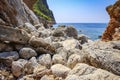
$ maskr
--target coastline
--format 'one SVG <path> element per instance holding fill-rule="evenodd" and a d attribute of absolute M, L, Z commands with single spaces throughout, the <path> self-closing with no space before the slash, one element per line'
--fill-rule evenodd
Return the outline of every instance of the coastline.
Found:
<path fill-rule="evenodd" d="M 55 28 L 58 27 L 60 25 L 73 26 L 75 27 L 78 32 L 78 34 L 83 34 L 90 38 L 92 40 L 96 40 L 101 38 L 98 36 L 102 36 L 102 35 L 106 28 L 107 24 L 108 23 L 58 23 L 52 26 Z"/>

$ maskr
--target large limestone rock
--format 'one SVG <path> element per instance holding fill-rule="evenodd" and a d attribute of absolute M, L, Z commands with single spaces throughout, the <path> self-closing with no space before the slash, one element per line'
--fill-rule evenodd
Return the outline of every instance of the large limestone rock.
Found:
<path fill-rule="evenodd" d="M 47 51 L 51 51 L 49 52 L 54 53 L 55 52 L 55 48 L 48 43 L 43 40 L 45 39 L 32 37 L 29 42 L 29 44 L 35 48 L 37 48 L 38 53 L 39 51 L 44 52 L 48 53 L 47 52 Z"/>
<path fill-rule="evenodd" d="M 3 41 L 7 41 L 17 43 L 24 44 L 28 43 L 29 38 L 30 39 L 26 31 L 12 28 L 1 26 L 0 27 L 0 40 Z"/>
<path fill-rule="evenodd" d="M 80 63 L 81 64 L 77 64 L 69 73 L 66 79 L 64 80 L 74 80 L 72 79 L 77 80 L 119 80 L 120 78 L 120 77 L 109 72 L 101 69 L 98 69 L 94 67 L 90 66 L 86 64 Z"/>
<path fill-rule="evenodd" d="M 110 16 L 110 20 L 108 25 L 102 37 L 102 40 L 106 41 L 115 40 L 120 40 L 120 36 L 118 36 L 119 34 L 118 32 L 117 35 L 115 29 L 120 27 L 119 24 L 120 26 L 120 14 L 119 16 L 120 12 L 119 14 L 120 8 L 119 4 L 120 6 L 120 0 L 117 0 L 117 2 L 115 4 L 111 5 L 106 8 L 107 11 Z"/>
<path fill-rule="evenodd" d="M 65 35 L 64 30 L 65 32 L 65 27 L 60 27 L 60 26 L 56 28 L 53 32 L 53 36 L 58 37 L 64 37 Z"/>
<path fill-rule="evenodd" d="M 70 26 L 68 27 L 66 27 L 65 32 L 68 37 L 72 37 L 76 39 L 78 38 L 78 33 L 76 29 L 74 27 Z"/>
<path fill-rule="evenodd" d="M 113 42 L 107 42 L 97 41 L 91 44 L 86 46 L 84 44 L 83 49 L 85 54 L 87 54 L 87 58 L 88 64 L 93 65 L 93 66 L 101 68 L 109 71 L 115 74 L 120 75 L 120 67 L 119 69 L 120 65 L 120 62 L 119 64 L 120 60 L 120 53 L 119 55 L 120 51 L 117 49 L 113 49 L 113 45 L 111 43 Z"/>
<path fill-rule="evenodd" d="M 25 59 L 29 59 L 29 58 L 37 56 L 37 55 L 36 51 L 30 48 L 22 48 L 19 52 L 21 58 Z"/>
<path fill-rule="evenodd" d="M 56 64 L 51 67 L 52 72 L 55 76 L 62 77 L 66 77 L 69 72 L 71 69 L 63 65 L 59 64 Z"/>

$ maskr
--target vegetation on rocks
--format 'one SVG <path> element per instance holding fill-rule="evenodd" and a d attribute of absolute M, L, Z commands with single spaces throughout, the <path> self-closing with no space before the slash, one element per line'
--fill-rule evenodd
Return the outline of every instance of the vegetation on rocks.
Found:
<path fill-rule="evenodd" d="M 53 12 L 47 8 L 46 5 L 43 4 L 43 0 L 37 0 L 33 7 L 34 12 L 39 16 L 43 17 L 43 18 L 48 20 L 51 21 L 52 19 L 50 16 L 50 14 Z"/>

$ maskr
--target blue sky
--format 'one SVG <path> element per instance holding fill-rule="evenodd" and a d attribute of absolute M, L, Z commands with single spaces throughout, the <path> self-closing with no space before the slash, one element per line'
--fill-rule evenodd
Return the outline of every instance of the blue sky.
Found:
<path fill-rule="evenodd" d="M 68 22 L 72 23 L 70 22 L 75 23 L 96 23 L 94 22 L 99 23 L 105 23 L 109 21 L 109 17 L 105 9 L 106 7 L 107 6 L 112 4 L 115 3 L 116 0 L 47 0 L 49 7 L 53 12 L 56 20 L 59 23 L 68 23 Z"/>

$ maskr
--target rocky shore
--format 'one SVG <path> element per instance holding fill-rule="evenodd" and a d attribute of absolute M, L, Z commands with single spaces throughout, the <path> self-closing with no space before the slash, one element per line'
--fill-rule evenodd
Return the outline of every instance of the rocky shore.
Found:
<path fill-rule="evenodd" d="M 70 26 L 62 26 L 62 25 L 56 28 L 45 29 L 43 25 L 41 24 L 37 25 L 37 29 L 36 27 L 29 23 L 25 23 L 24 27 L 21 27 L 17 29 L 4 27 L 1 27 L 0 36 L 0 40 L 2 41 L 0 44 L 0 79 L 3 80 L 94 80 L 118 80 L 120 79 L 119 74 L 120 76 L 120 53 L 120 46 L 119 41 L 104 42 L 99 40 L 97 41 L 92 41 L 88 39 L 85 35 L 78 35 L 77 31 L 74 27 Z M 2 31 L 8 30 L 9 28 L 10 30 L 3 33 Z M 21 33 L 19 31 L 20 29 Z"/>
<path fill-rule="evenodd" d="M 94 41 L 90 40 L 89 39 L 89 38 L 82 34 L 78 35 L 78 33 L 76 29 L 72 26 L 67 26 L 61 25 L 56 28 L 47 27 L 42 23 L 38 22 L 40 21 L 34 13 L 30 15 L 32 16 L 35 15 L 35 16 L 31 18 L 35 22 L 37 19 L 37 23 L 33 23 L 30 21 L 32 20 L 23 22 L 11 23 L 11 18 L 7 15 L 8 13 L 0 7 L 1 11 L 2 10 L 1 14 L 7 13 L 6 14 L 9 20 L 9 22 L 3 20 L 7 17 L 4 18 L 0 16 L 0 22 L 1 20 L 0 29 L 0 80 L 120 80 L 120 41 L 115 39 L 114 41 L 110 41 L 106 42 L 99 40 Z M 29 12 L 29 8 L 24 4 L 27 8 Z M 17 27 L 13 27 L 13 25 L 16 26 L 17 24 Z M 1 0 L 0 4 L 3 4 Z M 29 17 L 26 17 L 26 21 Z M 8 0 L 11 1 L 15 1 L 13 0 Z M 10 25 L 5 25 L 5 24 L 9 24 Z M 22 20 L 23 18 L 19 18 Z M 117 3 L 120 2 L 119 0 Z M 17 20 L 16 17 L 15 20 Z M 17 3 L 19 2 L 14 2 Z"/>

